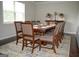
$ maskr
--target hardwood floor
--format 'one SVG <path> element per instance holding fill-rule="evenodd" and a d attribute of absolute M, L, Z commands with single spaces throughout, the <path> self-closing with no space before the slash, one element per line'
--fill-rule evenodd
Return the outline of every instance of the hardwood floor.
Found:
<path fill-rule="evenodd" d="M 10 37 L 12 38 L 8 38 L 6 39 L 0 40 L 0 46 L 6 44 L 15 40 L 16 40 L 16 37 Z M 0 52 L 0 57 L 7 57 L 9 56 Z"/>
<path fill-rule="evenodd" d="M 15 35 L 14 37 L 7 38 L 2 40 L 0 40 L 0 46 L 6 44 L 15 40 L 16 40 L 16 39 Z"/>
<path fill-rule="evenodd" d="M 77 46 L 77 41 L 75 36 L 73 34 L 71 38 L 70 48 L 70 52 L 69 57 L 79 57 L 79 50 L 78 52 L 79 48 Z"/>

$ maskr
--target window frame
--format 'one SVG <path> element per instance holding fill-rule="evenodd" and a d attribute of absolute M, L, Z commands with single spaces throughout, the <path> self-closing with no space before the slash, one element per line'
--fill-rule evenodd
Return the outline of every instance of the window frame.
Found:
<path fill-rule="evenodd" d="M 15 23 L 13 22 L 18 20 L 16 18 L 16 14 L 17 12 L 15 10 L 15 5 L 16 7 L 15 3 L 17 2 L 20 3 L 22 2 L 14 1 L 10 1 L 13 2 L 13 7 L 14 11 L 13 9 L 13 16 L 14 14 L 13 18 L 14 16 L 13 20 L 6 21 L 8 20 L 6 19 L 5 19 L 4 15 L 6 10 L 5 9 L 3 5 L 3 23 L 6 24 Z M 24 9 L 24 12 L 23 10 L 24 13 L 23 12 L 24 17 L 23 19 L 24 19 L 24 20 L 20 20 L 21 21 L 25 21 L 25 10 L 25 5 L 26 4 L 22 3 L 24 6 L 23 5 Z M 21 14 L 22 12 L 18 12 Z M 4 4 L 4 1 L 3 2 Z"/>

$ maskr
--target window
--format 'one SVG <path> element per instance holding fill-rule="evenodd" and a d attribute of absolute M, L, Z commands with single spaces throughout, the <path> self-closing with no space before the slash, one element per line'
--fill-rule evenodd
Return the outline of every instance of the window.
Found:
<path fill-rule="evenodd" d="M 16 19 L 15 17 L 16 21 L 24 21 L 25 19 L 25 8 L 24 4 L 17 2 L 15 2 L 15 9 Z"/>
<path fill-rule="evenodd" d="M 25 5 L 23 3 L 11 1 L 3 1 L 3 22 L 6 23 L 13 23 L 15 21 L 24 21 L 25 19 Z"/>

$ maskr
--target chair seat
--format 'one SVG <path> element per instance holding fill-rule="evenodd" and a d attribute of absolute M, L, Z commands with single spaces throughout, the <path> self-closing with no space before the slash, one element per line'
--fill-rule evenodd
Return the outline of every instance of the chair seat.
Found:
<path fill-rule="evenodd" d="M 18 36 L 21 37 L 22 37 L 22 32 L 18 33 Z"/>
<path fill-rule="evenodd" d="M 35 35 L 34 38 L 34 40 L 37 40 L 41 37 L 39 35 Z M 25 36 L 24 39 L 31 40 L 33 40 L 33 37 L 29 37 Z"/>
<path fill-rule="evenodd" d="M 45 41 L 52 41 L 53 40 L 53 36 L 51 35 L 52 36 L 46 35 L 42 36 L 40 36 L 40 40 Z"/>
<path fill-rule="evenodd" d="M 40 36 L 40 40 L 45 41 L 52 41 L 53 39 L 53 32 L 49 32 L 47 33 L 43 36 Z"/>

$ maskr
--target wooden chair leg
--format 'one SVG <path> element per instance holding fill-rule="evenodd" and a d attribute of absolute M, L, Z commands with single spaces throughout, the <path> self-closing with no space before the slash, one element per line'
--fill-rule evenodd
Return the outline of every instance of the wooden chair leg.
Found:
<path fill-rule="evenodd" d="M 39 41 L 39 52 L 41 49 L 41 41 Z"/>
<path fill-rule="evenodd" d="M 57 49 L 59 46 L 59 42 L 57 42 Z"/>
<path fill-rule="evenodd" d="M 59 43 L 63 43 L 61 41 L 61 37 L 59 41 L 61 42 Z"/>
<path fill-rule="evenodd" d="M 30 41 L 31 46 L 32 45 L 32 41 Z"/>
<path fill-rule="evenodd" d="M 64 37 L 64 34 L 62 34 L 62 41 Z"/>
<path fill-rule="evenodd" d="M 61 44 L 61 34 L 59 37 L 59 41 Z"/>
<path fill-rule="evenodd" d="M 24 48 L 24 41 L 23 39 L 22 46 L 22 51 Z"/>
<path fill-rule="evenodd" d="M 58 44 L 56 42 L 56 46 L 58 49 Z"/>
<path fill-rule="evenodd" d="M 54 44 L 52 44 L 52 48 L 54 51 L 55 54 L 56 52 L 56 50 Z"/>
<path fill-rule="evenodd" d="M 61 34 L 60 41 L 61 39 L 60 43 L 62 43 L 63 37 Z"/>
<path fill-rule="evenodd" d="M 58 49 L 59 44 L 59 40 L 61 39 L 57 38 L 57 43 L 56 41 L 57 47 Z"/>
<path fill-rule="evenodd" d="M 56 38 L 56 42 L 55 42 L 57 49 L 59 45 L 59 44 L 58 40 Z"/>
<path fill-rule="evenodd" d="M 35 43 L 33 41 L 32 48 L 32 54 L 34 51 L 34 47 Z"/>
<path fill-rule="evenodd" d="M 18 36 L 16 40 L 16 46 L 18 43 Z"/>
<path fill-rule="evenodd" d="M 26 42 L 25 41 L 26 44 L 26 48 L 27 46 L 27 39 Z"/>

